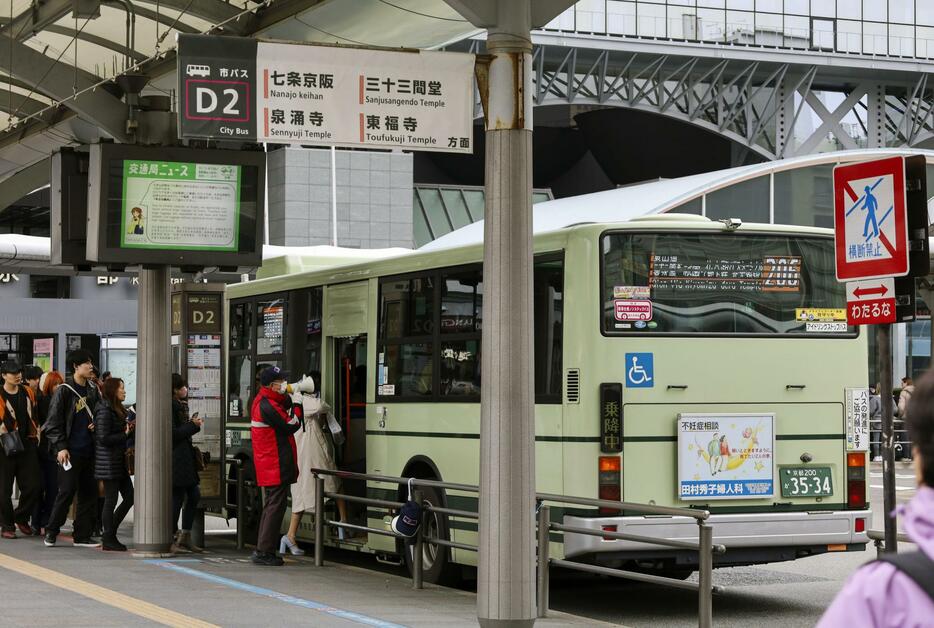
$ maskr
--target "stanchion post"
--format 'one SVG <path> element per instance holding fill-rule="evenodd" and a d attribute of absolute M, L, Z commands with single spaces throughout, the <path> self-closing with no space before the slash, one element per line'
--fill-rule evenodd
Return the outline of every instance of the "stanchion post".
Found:
<path fill-rule="evenodd" d="M 243 459 L 237 458 L 235 462 L 237 476 L 236 480 L 237 502 L 237 549 L 242 550 L 244 546 L 245 524 L 244 482 L 243 479 Z"/>
<path fill-rule="evenodd" d="M 550 507 L 546 505 L 541 505 L 538 512 L 538 561 L 537 576 L 538 580 L 537 593 L 537 618 L 546 618 L 549 605 L 550 576 L 549 572 L 550 554 Z"/>
<path fill-rule="evenodd" d="M 882 407 L 882 437 L 884 517 L 885 551 L 891 553 L 897 553 L 897 523 L 894 512 L 896 505 L 895 487 L 894 446 L 895 437 L 894 430 L 893 402 L 892 388 L 893 384 L 892 359 L 891 324 L 877 325 L 878 367 L 880 382 L 880 396 Z"/>
<path fill-rule="evenodd" d="M 702 520 L 698 520 L 699 540 L 699 577 L 698 600 L 699 624 L 700 628 L 710 628 L 712 624 L 712 597 L 713 533 L 712 527 Z"/>
<path fill-rule="evenodd" d="M 315 567 L 323 567 L 324 524 L 324 479 L 316 474 L 314 478 L 315 484 L 315 517 L 314 522 L 315 528 L 314 553 Z"/>
<path fill-rule="evenodd" d="M 420 507 L 420 520 L 418 529 L 416 535 L 413 551 L 413 589 L 423 589 L 423 563 L 424 541 L 424 533 L 426 525 L 426 514 L 423 508 L 423 492 L 417 489 L 413 491 L 415 503 Z"/>

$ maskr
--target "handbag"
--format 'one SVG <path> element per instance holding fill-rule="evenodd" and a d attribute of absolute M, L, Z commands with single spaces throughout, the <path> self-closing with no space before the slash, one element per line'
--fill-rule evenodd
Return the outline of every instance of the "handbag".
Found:
<path fill-rule="evenodd" d="M 131 476 L 133 476 L 135 472 L 135 447 L 130 447 L 125 450 L 125 461 L 128 473 Z"/>
<path fill-rule="evenodd" d="M 203 454 L 197 446 L 192 446 L 195 459 L 195 465 L 196 471 L 200 472 L 206 470 L 206 465 Z"/>
<path fill-rule="evenodd" d="M 24 445 L 18 430 L 14 428 L 14 431 L 9 431 L 1 435 L 0 436 L 0 443 L 2 443 L 4 454 L 8 457 L 13 457 L 23 452 L 24 450 Z"/>
<path fill-rule="evenodd" d="M 7 400 L 6 407 L 13 419 L 14 427 L 13 431 L 8 431 L 0 435 L 0 444 L 2 444 L 4 454 L 8 457 L 13 457 L 23 452 L 25 448 L 21 437 L 19 433 L 17 418 L 11 404 Z"/>

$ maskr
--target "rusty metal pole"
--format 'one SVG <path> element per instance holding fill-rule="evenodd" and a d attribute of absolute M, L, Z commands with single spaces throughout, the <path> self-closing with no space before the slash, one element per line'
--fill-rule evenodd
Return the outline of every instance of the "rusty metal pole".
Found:
<path fill-rule="evenodd" d="M 486 90 L 481 77 L 481 97 L 485 102 L 486 154 L 485 158 L 484 293 L 484 325 L 481 354 L 484 378 L 481 395 L 479 566 L 478 573 L 478 619 L 481 626 L 532 626 L 536 617 L 534 403 L 532 328 L 532 163 L 531 0 L 512 0 L 498 3 L 496 26 L 488 28 L 487 47 L 489 58 Z"/>

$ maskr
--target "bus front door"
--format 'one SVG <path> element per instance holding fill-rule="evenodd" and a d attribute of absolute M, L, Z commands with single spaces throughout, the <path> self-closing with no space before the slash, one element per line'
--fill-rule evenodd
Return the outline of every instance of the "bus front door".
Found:
<path fill-rule="evenodd" d="M 340 470 L 361 473 L 366 473 L 366 424 L 367 340 L 365 335 L 334 338 L 334 357 L 332 381 L 334 382 L 334 413 L 341 425 L 344 435 L 344 443 L 336 448 L 337 465 Z M 366 492 L 365 481 L 351 481 L 344 479 L 342 483 L 342 492 L 352 495 L 364 497 Z M 366 525 L 366 509 L 357 504 L 347 504 L 352 524 Z"/>

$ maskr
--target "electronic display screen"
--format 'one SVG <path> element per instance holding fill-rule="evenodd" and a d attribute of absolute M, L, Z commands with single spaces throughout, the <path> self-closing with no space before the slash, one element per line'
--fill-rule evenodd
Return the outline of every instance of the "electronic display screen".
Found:
<path fill-rule="evenodd" d="M 128 146 L 104 144 L 92 147 L 89 205 L 88 259 L 109 264 L 166 264 L 176 266 L 254 266 L 261 263 L 265 161 L 264 152 Z"/>

